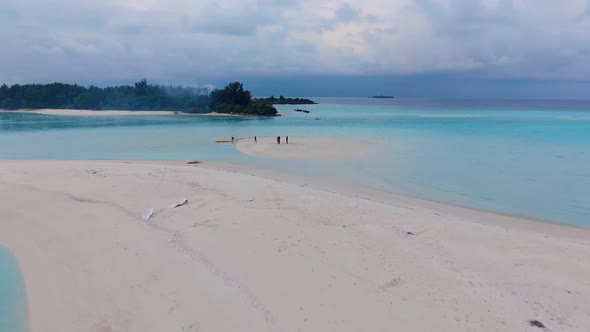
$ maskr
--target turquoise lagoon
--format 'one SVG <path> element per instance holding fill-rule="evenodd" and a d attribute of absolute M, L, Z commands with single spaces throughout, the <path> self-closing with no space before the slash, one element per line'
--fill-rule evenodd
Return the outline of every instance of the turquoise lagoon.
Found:
<path fill-rule="evenodd" d="M 0 246 L 0 331 L 13 332 L 24 332 L 29 331 L 27 316 L 27 308 L 23 280 L 19 270 L 17 262 L 8 250 Z"/>
<path fill-rule="evenodd" d="M 360 184 L 386 191 L 400 193 L 420 198 L 571 225 L 590 227 L 590 101 L 524 101 L 372 99 L 365 98 L 314 98 L 321 104 L 300 106 L 283 105 L 278 107 L 283 117 L 267 118 L 156 116 L 112 117 L 85 117 L 24 114 L 0 114 L 0 159 L 194 159 L 228 162 L 305 175 L 326 177 Z M 231 137 L 249 137 L 260 136 L 328 136 L 363 139 L 371 142 L 371 151 L 365 159 L 329 161 L 305 160 L 292 161 L 253 158 L 241 154 L 230 145 L 214 144 L 215 139 Z M 296 107 L 310 110 L 311 114 L 293 112 Z"/>

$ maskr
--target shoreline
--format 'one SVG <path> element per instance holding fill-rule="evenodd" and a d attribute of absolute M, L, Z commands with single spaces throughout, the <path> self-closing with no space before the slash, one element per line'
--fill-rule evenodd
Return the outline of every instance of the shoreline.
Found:
<path fill-rule="evenodd" d="M 488 224 L 499 227 L 504 227 L 516 231 L 531 231 L 541 234 L 562 236 L 577 240 L 590 240 L 590 228 L 578 225 L 520 215 L 482 209 L 475 207 L 416 197 L 399 192 L 391 192 L 351 182 L 345 183 L 340 180 L 330 180 L 317 176 L 298 175 L 274 170 L 225 162 L 198 160 L 196 164 L 189 164 L 190 160 L 127 160 L 111 159 L 73 160 L 11 159 L 0 159 L 0 166 L 5 163 L 95 163 L 99 165 L 103 163 L 177 166 L 198 167 L 211 170 L 248 176 L 303 187 L 352 198 L 401 207 L 408 204 L 410 209 L 422 209 L 454 215 L 462 220 L 477 219 L 483 224 Z"/>
<path fill-rule="evenodd" d="M 421 209 L 449 214 L 455 216 L 461 220 L 476 219 L 482 224 L 489 224 L 493 226 L 508 228 L 515 231 L 529 231 L 541 234 L 562 236 L 577 240 L 590 240 L 590 227 L 586 227 L 526 216 L 487 210 L 469 206 L 416 197 L 399 192 L 391 192 L 351 182 L 345 183 L 340 180 L 330 180 L 317 176 L 298 175 L 274 170 L 231 163 L 200 160 L 195 164 L 189 164 L 190 160 L 115 160 L 107 159 L 85 160 L 51 160 L 29 159 L 0 159 L 0 166 L 4 163 L 95 163 L 99 165 L 103 163 L 180 166 L 197 167 L 211 170 L 248 176 L 311 189 L 355 199 L 359 199 L 377 203 L 413 209 Z"/>
<path fill-rule="evenodd" d="M 352 198 L 357 198 L 374 202 L 398 206 L 409 205 L 413 208 L 420 208 L 452 214 L 462 219 L 469 219 L 474 218 L 496 226 L 507 227 L 516 230 L 522 230 L 546 233 L 550 235 L 566 236 L 575 239 L 590 239 L 590 228 L 572 224 L 561 223 L 555 221 L 539 219 L 525 216 L 486 210 L 473 207 L 411 196 L 403 193 L 386 191 L 354 183 L 344 183 L 338 180 L 329 180 L 318 177 L 295 175 L 277 171 L 222 162 L 212 162 L 202 161 L 200 167 L 263 178 L 295 185 L 303 186 L 318 190 L 334 193 Z M 142 162 L 140 161 L 121 161 L 125 162 Z M 170 161 L 175 165 L 178 161 Z M 164 161 L 152 161 L 156 162 L 166 162 Z"/>
<path fill-rule="evenodd" d="M 82 161 L 2 160 L 0 198 L 5 204 L 0 210 L 0 243 L 12 251 L 20 263 L 26 284 L 32 331 L 54 330 L 69 331 L 95 330 L 102 331 L 223 330 L 250 329 L 260 331 L 293 330 L 382 330 L 394 327 L 407 331 L 527 330 L 529 320 L 540 320 L 551 330 L 583 331 L 590 319 L 583 304 L 590 295 L 590 263 L 583 264 L 590 253 L 590 230 L 550 224 L 457 207 L 352 186 L 235 165 L 207 162 L 189 166 L 186 161 Z M 148 207 L 156 208 L 153 218 L 146 222 L 140 217 Z M 169 205 L 187 197 L 188 205 L 173 209 Z"/>
<path fill-rule="evenodd" d="M 167 115 L 190 116 L 239 116 L 235 115 L 213 112 L 205 113 L 186 113 L 179 111 L 143 111 L 139 110 L 135 111 L 129 110 L 91 110 L 69 109 L 22 109 L 18 110 L 0 110 L 0 113 L 17 113 L 49 115 L 68 116 L 152 116 Z"/>
<path fill-rule="evenodd" d="M 356 183 L 344 183 L 340 180 L 328 180 L 318 177 L 291 174 L 279 171 L 223 162 L 212 162 L 204 161 L 201 166 L 224 171 L 237 172 L 243 174 L 260 177 L 293 184 L 313 182 L 311 187 L 353 197 L 365 196 L 374 201 L 390 204 L 402 202 L 432 209 L 439 209 L 449 212 L 458 213 L 459 217 L 468 218 L 476 214 L 483 214 L 476 217 L 480 218 L 484 215 L 488 215 L 487 221 L 503 226 L 514 226 L 514 222 L 498 222 L 498 219 L 506 218 L 525 226 L 527 230 L 533 230 L 539 228 L 538 224 L 546 225 L 550 228 L 554 226 L 567 229 L 567 233 L 574 233 L 578 230 L 587 231 L 590 239 L 590 228 L 578 225 L 546 219 L 533 218 L 529 216 L 482 209 L 476 207 L 451 203 L 432 199 L 416 197 L 401 192 L 387 191 Z M 326 159 L 330 160 L 362 157 L 367 154 L 376 152 L 371 149 L 369 141 L 349 141 L 340 137 L 336 138 L 317 136 L 319 137 L 293 137 L 294 141 L 303 140 L 298 143 L 308 149 L 293 152 L 272 150 L 267 147 L 256 150 L 250 148 L 256 145 L 252 142 L 253 138 L 240 138 L 236 140 L 235 148 L 240 152 L 258 158 L 293 159 Z M 278 147 L 273 138 L 259 136 L 258 140 L 271 140 L 269 146 Z M 336 152 L 325 154 L 326 149 L 336 145 Z M 318 146 L 309 147 L 317 142 L 323 143 Z M 240 146 L 247 143 L 246 147 Z M 279 147 L 286 146 L 282 143 Z M 350 147 L 348 143 L 353 143 Z"/>

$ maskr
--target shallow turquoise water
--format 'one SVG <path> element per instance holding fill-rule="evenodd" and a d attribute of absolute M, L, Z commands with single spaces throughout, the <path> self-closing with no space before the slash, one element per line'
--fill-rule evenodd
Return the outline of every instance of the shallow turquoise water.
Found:
<path fill-rule="evenodd" d="M 278 107 L 285 117 L 268 119 L 155 116 L 147 117 L 64 117 L 27 114 L 0 114 L 0 158 L 9 159 L 198 159 L 230 162 L 309 175 L 315 175 L 347 180 L 381 189 L 444 202 L 556 222 L 590 227 L 590 102 L 576 101 L 559 101 L 405 100 L 343 99 L 317 98 L 319 105 Z M 255 136 L 320 136 L 357 137 L 373 141 L 375 150 L 364 160 L 328 161 L 289 161 L 258 159 L 242 155 L 230 145 L 214 144 L 216 138 Z M 307 108 L 312 114 L 294 113 L 293 108 Z"/>
<path fill-rule="evenodd" d="M 13 332 L 24 332 L 29 331 L 25 293 L 22 278 L 16 261 L 9 251 L 0 246 L 0 331 Z"/>

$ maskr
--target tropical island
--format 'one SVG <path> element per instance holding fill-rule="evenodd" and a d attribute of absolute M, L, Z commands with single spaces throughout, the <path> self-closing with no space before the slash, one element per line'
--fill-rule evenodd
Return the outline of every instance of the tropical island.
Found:
<path fill-rule="evenodd" d="M 391 99 L 395 98 L 394 96 L 384 95 L 374 95 L 376 96 L 372 96 L 369 98 L 380 99 Z"/>
<path fill-rule="evenodd" d="M 286 98 L 282 95 L 278 98 L 274 98 L 276 97 L 272 96 L 268 98 L 262 98 L 256 99 L 260 101 L 265 101 L 271 103 L 271 104 L 286 105 L 297 105 L 318 104 L 312 100 L 303 98 Z"/>
<path fill-rule="evenodd" d="M 224 89 L 212 91 L 208 96 L 210 100 L 209 103 L 210 110 L 220 113 L 226 113 L 242 115 L 275 116 L 280 116 L 277 110 L 273 107 L 272 103 L 262 100 L 252 99 L 250 91 L 243 89 L 243 84 L 238 82 L 233 82 L 226 86 Z"/>
<path fill-rule="evenodd" d="M 27 109 L 56 109 L 110 110 L 153 111 L 166 110 L 187 113 L 208 113 L 215 112 L 225 114 L 265 116 L 279 116 L 278 112 L 269 99 L 253 99 L 250 91 L 245 89 L 241 82 L 232 82 L 222 89 L 193 88 L 189 87 L 160 85 L 149 84 L 146 80 L 141 80 L 132 86 L 128 85 L 102 88 L 94 86 L 87 87 L 75 84 L 54 83 L 48 84 L 0 85 L 0 109 L 12 110 Z"/>

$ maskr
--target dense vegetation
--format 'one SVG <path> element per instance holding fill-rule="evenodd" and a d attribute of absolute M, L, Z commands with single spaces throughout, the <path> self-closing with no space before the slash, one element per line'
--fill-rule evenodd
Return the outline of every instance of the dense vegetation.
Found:
<path fill-rule="evenodd" d="M 41 84 L 14 85 L 9 87 L 5 85 L 0 86 L 0 108 L 7 109 L 29 109 L 50 108 L 54 109 L 127 110 L 162 110 L 166 109 L 188 111 L 202 110 L 206 112 L 209 105 L 209 92 L 205 89 L 152 85 L 143 80 L 132 86 L 124 86 L 100 88 L 95 86 L 85 87 L 77 85 L 56 83 L 42 85 Z"/>
<path fill-rule="evenodd" d="M 221 113 L 228 113 L 253 115 L 276 116 L 278 113 L 271 103 L 261 100 L 253 100 L 250 91 L 244 89 L 242 83 L 234 82 L 227 85 L 224 89 L 212 91 L 210 95 L 210 106 L 213 111 Z"/>
<path fill-rule="evenodd" d="M 40 109 L 44 108 L 59 109 L 124 110 L 170 110 L 195 113 L 205 113 L 212 112 L 272 116 L 277 115 L 277 110 L 267 100 L 253 100 L 249 91 L 244 89 L 242 84 L 238 82 L 231 83 L 223 89 L 211 91 L 203 88 L 198 89 L 179 86 L 152 85 L 143 80 L 131 86 L 124 86 L 100 88 L 95 86 L 86 87 L 73 84 L 54 83 L 48 84 L 4 85 L 0 86 L 0 109 Z"/>
<path fill-rule="evenodd" d="M 316 104 L 315 102 L 309 99 L 301 98 L 286 98 L 283 96 L 278 97 L 280 98 L 274 98 L 276 97 L 272 96 L 268 98 L 259 99 L 259 100 L 268 102 L 272 104 L 290 104 L 294 105 L 309 104 Z"/>

